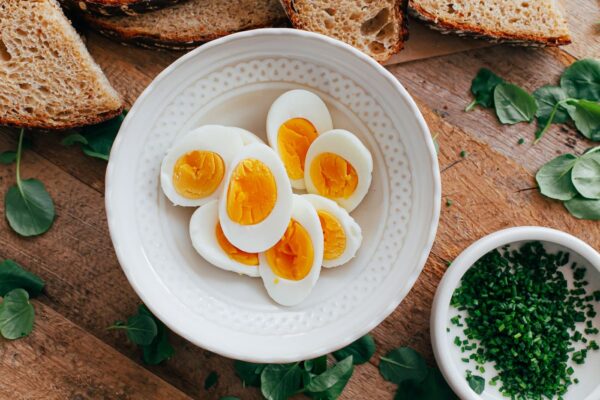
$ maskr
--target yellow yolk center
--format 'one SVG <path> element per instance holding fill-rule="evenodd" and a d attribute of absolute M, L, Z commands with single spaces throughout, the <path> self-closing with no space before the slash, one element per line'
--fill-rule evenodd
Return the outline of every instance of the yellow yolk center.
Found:
<path fill-rule="evenodd" d="M 265 220 L 274 208 L 277 198 L 277 188 L 274 176 L 268 167 L 261 161 L 254 159 L 245 159 L 236 166 L 232 173 L 228 189 L 226 202 L 227 212 L 232 221 L 242 225 L 253 225 Z"/>
<path fill-rule="evenodd" d="M 240 263 L 250 266 L 258 266 L 258 254 L 254 253 L 248 253 L 243 251 L 239 249 L 229 242 L 225 236 L 220 223 L 217 223 L 216 228 L 216 238 L 218 243 L 224 252 L 232 259 Z"/>
<path fill-rule="evenodd" d="M 346 247 L 346 236 L 343 228 L 338 219 L 328 212 L 320 209 L 317 213 L 319 217 L 324 237 L 324 259 L 329 260 L 336 259 L 342 255 Z"/>
<path fill-rule="evenodd" d="M 270 249 L 265 252 L 267 261 L 273 273 L 279 277 L 290 280 L 300 280 L 307 276 L 311 269 L 314 258 L 314 251 L 312 242 L 310 236 L 304 227 L 292 218 L 282 238 Z"/>
<path fill-rule="evenodd" d="M 310 167 L 310 175 L 314 185 L 320 194 L 329 198 L 349 198 L 354 192 L 358 183 L 358 176 L 353 166 L 347 160 L 336 154 L 325 152 L 314 158 Z"/>
<path fill-rule="evenodd" d="M 288 175 L 290 179 L 302 179 L 304 175 L 304 169 L 306 154 L 312 142 L 317 138 L 318 134 L 317 130 L 308 120 L 301 118 L 293 118 L 281 125 L 279 129 L 277 138 L 279 153 Z"/>
<path fill-rule="evenodd" d="M 225 170 L 225 165 L 223 159 L 216 153 L 209 151 L 201 151 L 195 150 L 185 154 L 179 158 L 175 164 L 173 172 L 173 185 L 178 194 L 186 198 L 193 199 L 198 199 L 206 197 L 212 194 L 219 186 L 223 178 Z"/>

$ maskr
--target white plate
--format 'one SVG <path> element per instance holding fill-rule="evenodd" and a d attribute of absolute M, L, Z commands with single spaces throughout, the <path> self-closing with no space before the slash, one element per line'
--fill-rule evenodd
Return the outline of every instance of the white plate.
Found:
<path fill-rule="evenodd" d="M 471 245 L 454 260 L 439 285 L 434 300 L 431 318 L 431 337 L 435 357 L 445 378 L 457 395 L 464 400 L 502 400 L 507 399 L 498 391 L 501 381 L 496 387 L 489 385 L 489 380 L 497 374 L 492 363 L 486 363 L 484 374 L 474 373 L 482 376 L 486 379 L 485 391 L 480 396 L 471 390 L 466 380 L 466 369 L 474 371 L 475 364 L 471 362 L 467 364 L 460 360 L 466 355 L 452 342 L 456 336 L 463 337 L 462 329 L 451 323 L 450 319 L 460 313 L 455 309 L 450 307 L 450 301 L 455 289 L 466 272 L 477 260 L 490 251 L 508 244 L 513 248 L 530 241 L 541 241 L 548 252 L 556 253 L 561 250 L 570 253 L 570 261 L 587 267 L 586 278 L 590 285 L 585 287 L 589 295 L 600 288 L 600 254 L 578 238 L 557 230 L 541 227 L 516 227 L 499 231 L 484 237 Z M 600 386 L 598 382 L 598 371 L 600 371 L 600 351 L 589 351 L 585 364 L 581 365 L 570 363 L 575 371 L 574 375 L 580 382 L 569 387 L 568 392 L 562 397 L 566 400 L 600 400 Z M 573 280 L 571 268 L 561 269 L 570 286 Z M 600 311 L 596 302 L 596 310 L 599 314 L 593 319 L 594 327 L 600 325 Z M 580 343 L 574 346 L 578 349 L 582 347 Z M 583 322 L 578 327 L 583 330 Z M 598 341 L 597 337 L 590 337 Z M 451 329 L 448 333 L 445 328 Z"/>
<path fill-rule="evenodd" d="M 427 258 L 436 232 L 441 198 L 440 180 L 435 152 L 427 126 L 411 97 L 388 71 L 352 47 L 321 35 L 289 29 L 265 29 L 236 34 L 207 44 L 183 56 L 160 74 L 137 100 L 127 116 L 112 149 L 106 180 L 106 205 L 110 232 L 118 258 L 130 282 L 144 302 L 169 328 L 199 346 L 228 357 L 256 362 L 289 362 L 315 357 L 346 345 L 372 329 L 394 310 L 413 285 Z M 188 222 L 194 208 L 173 207 L 160 190 L 158 179 L 161 160 L 176 138 L 197 126 L 210 123 L 238 126 L 254 132 L 264 139 L 267 111 L 272 101 L 283 92 L 294 88 L 304 88 L 317 92 L 330 108 L 335 127 L 354 131 L 370 150 L 374 159 L 373 183 L 366 198 L 353 214 L 363 229 L 363 244 L 354 260 L 343 267 L 323 271 L 315 288 L 307 300 L 293 308 L 282 307 L 270 300 L 260 280 L 236 275 L 211 266 L 194 251 L 188 233 Z"/>

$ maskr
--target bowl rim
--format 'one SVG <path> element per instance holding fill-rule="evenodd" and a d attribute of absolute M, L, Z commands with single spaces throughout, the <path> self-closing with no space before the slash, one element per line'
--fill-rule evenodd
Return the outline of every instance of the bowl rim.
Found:
<path fill-rule="evenodd" d="M 176 60 L 157 75 L 136 100 L 135 103 L 141 103 L 154 92 L 154 88 L 174 70 L 187 61 L 212 48 L 237 40 L 265 36 L 278 37 L 286 35 L 297 36 L 311 40 L 317 40 L 347 51 L 359 61 L 371 68 L 389 83 L 391 87 L 403 97 L 408 107 L 408 112 L 413 115 L 429 152 L 429 162 L 433 171 L 432 179 L 433 207 L 430 220 L 426 222 L 429 228 L 423 235 L 425 244 L 421 253 L 415 257 L 416 266 L 406 283 L 406 290 L 398 290 L 396 296 L 384 307 L 373 313 L 369 322 L 364 324 L 361 329 L 340 336 L 336 342 L 326 346 L 315 348 L 308 352 L 298 348 L 291 354 L 274 356 L 267 359 L 249 353 L 239 354 L 224 346 L 217 347 L 212 343 L 202 340 L 185 329 L 167 324 L 172 331 L 194 344 L 202 348 L 229 358 L 253 362 L 283 363 L 312 358 L 334 351 L 349 344 L 372 330 L 393 312 L 410 291 L 422 271 L 429 256 L 437 231 L 441 206 L 441 179 L 436 151 L 429 129 L 414 100 L 394 75 L 370 57 L 344 42 L 317 33 L 287 28 L 264 28 L 236 33 L 207 43 L 187 53 Z M 167 315 L 152 305 L 151 295 L 144 292 L 143 284 L 137 280 L 133 270 L 127 266 L 128 254 L 122 246 L 114 246 L 118 261 L 135 292 L 154 314 L 163 321 L 168 321 Z M 105 205 L 110 235 L 113 243 L 117 243 L 117 223 L 111 199 L 114 183 L 111 178 L 116 162 L 114 157 L 110 157 L 106 171 L 105 190 Z M 123 122 L 119 132 L 126 131 L 137 113 L 133 105 Z M 118 134 L 110 154 L 118 153 L 124 136 Z"/>
<path fill-rule="evenodd" d="M 519 226 L 496 231 L 477 240 L 460 253 L 444 275 L 437 288 L 432 307 L 430 326 L 431 341 L 435 358 L 444 377 L 455 393 L 463 400 L 481 400 L 483 397 L 471 390 L 466 380 L 453 366 L 453 359 L 449 350 L 450 343 L 446 338 L 447 319 L 450 308 L 450 301 L 453 293 L 466 271 L 472 267 L 475 262 L 488 252 L 504 245 L 522 241 L 539 241 L 550 242 L 566 248 L 571 251 L 577 253 L 600 272 L 600 253 L 580 239 L 568 233 L 552 228 L 537 226 Z M 598 398 L 600 394 L 600 383 L 586 399 L 591 400 Z"/>

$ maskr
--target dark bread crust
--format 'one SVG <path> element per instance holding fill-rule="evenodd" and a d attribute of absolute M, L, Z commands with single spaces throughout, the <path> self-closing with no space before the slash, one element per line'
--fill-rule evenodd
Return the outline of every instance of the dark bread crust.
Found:
<path fill-rule="evenodd" d="M 0 125 L 18 128 L 33 129 L 48 131 L 59 131 L 77 128 L 89 125 L 94 125 L 106 121 L 115 117 L 122 113 L 124 108 L 122 105 L 120 108 L 102 113 L 92 116 L 87 116 L 84 121 L 76 122 L 70 122 L 62 124 L 51 124 L 45 121 L 40 120 L 32 121 L 13 119 L 0 117 Z"/>
<path fill-rule="evenodd" d="M 394 10 L 398 16 L 400 21 L 399 34 L 399 39 L 397 43 L 393 48 L 389 49 L 389 53 L 384 57 L 372 57 L 381 64 L 383 64 L 391 58 L 391 56 L 399 52 L 403 49 L 405 41 L 409 39 L 408 22 L 408 0 L 396 0 Z M 294 0 L 280 0 L 285 12 L 294 28 L 305 30 L 309 30 L 305 27 L 294 4 Z"/>
<path fill-rule="evenodd" d="M 186 0 L 60 0 L 68 6 L 66 7 L 77 9 L 88 14 L 105 17 L 112 16 L 138 15 L 144 13 L 154 11 L 177 4 Z"/>
<path fill-rule="evenodd" d="M 191 35 L 181 34 L 177 34 L 170 36 L 161 35 L 160 33 L 149 35 L 143 32 L 128 29 L 124 30 L 91 16 L 84 16 L 85 20 L 89 26 L 104 36 L 125 44 L 131 44 L 146 48 L 164 50 L 168 50 L 183 51 L 193 49 L 206 42 L 237 32 L 238 31 L 225 31 L 197 32 Z M 244 28 L 243 30 L 247 30 L 271 27 L 282 27 L 287 25 L 287 20 L 283 18 L 271 21 L 266 24 L 258 24 Z"/>
<path fill-rule="evenodd" d="M 518 34 L 511 34 L 500 31 L 488 30 L 481 27 L 438 19 L 433 15 L 418 5 L 415 4 L 413 0 L 410 0 L 410 11 L 411 15 L 427 23 L 430 27 L 443 33 L 454 33 L 460 36 L 468 36 L 480 38 L 490 41 L 506 43 L 525 46 L 551 46 L 553 47 L 570 44 L 572 41 L 570 36 L 544 37 L 536 35 Z"/>

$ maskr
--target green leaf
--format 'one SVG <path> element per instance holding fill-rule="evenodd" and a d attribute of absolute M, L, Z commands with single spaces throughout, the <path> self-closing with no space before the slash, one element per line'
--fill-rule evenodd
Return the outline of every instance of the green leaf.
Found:
<path fill-rule="evenodd" d="M 476 99 L 469 105 L 465 111 L 469 111 L 477 104 L 487 108 L 494 106 L 494 90 L 497 85 L 505 81 L 488 69 L 484 68 L 481 68 L 473 80 L 471 86 L 471 91 Z"/>
<path fill-rule="evenodd" d="M 412 349 L 407 347 L 402 347 L 393 350 L 386 354 L 385 357 L 381 357 L 379 368 L 381 375 L 387 380 L 394 383 L 399 384 L 407 380 L 421 382 L 427 375 L 428 371 L 425 361 L 419 353 Z"/>
<path fill-rule="evenodd" d="M 24 289 L 18 288 L 11 291 L 5 295 L 3 301 L 0 305 L 0 332 L 5 339 L 17 339 L 28 335 L 32 332 L 35 313 L 32 305 L 29 301 L 29 295 Z"/>
<path fill-rule="evenodd" d="M 234 369 L 237 376 L 241 379 L 244 386 L 259 387 L 261 380 L 261 375 L 267 364 L 258 364 L 242 361 L 238 361 L 236 360 L 234 364 Z"/>
<path fill-rule="evenodd" d="M 138 345 L 149 345 L 155 338 L 157 334 L 157 326 L 152 316 L 142 313 L 138 313 L 128 318 L 127 324 L 117 323 L 106 329 L 118 329 L 125 330 L 130 341 Z"/>
<path fill-rule="evenodd" d="M 16 151 L 10 150 L 0 153 L 0 164 L 8 165 L 14 163 L 16 160 Z"/>
<path fill-rule="evenodd" d="M 311 372 L 318 375 L 325 371 L 327 368 L 327 355 L 323 355 L 314 359 L 303 361 L 303 367 L 307 372 Z"/>
<path fill-rule="evenodd" d="M 349 345 L 337 351 L 333 352 L 333 356 L 339 361 L 351 355 L 353 356 L 353 361 L 355 365 L 362 364 L 368 362 L 375 352 L 375 343 L 371 335 L 367 334 Z"/>
<path fill-rule="evenodd" d="M 20 288 L 24 289 L 28 292 L 29 296 L 34 297 L 40 294 L 44 286 L 44 281 L 36 275 L 26 270 L 13 260 L 7 259 L 0 263 L 0 296 L 3 296 L 14 289 Z"/>
<path fill-rule="evenodd" d="M 572 182 L 577 191 L 584 197 L 591 199 L 600 199 L 600 152 L 596 151 L 585 154 L 578 159 L 571 173 Z"/>
<path fill-rule="evenodd" d="M 78 133 L 72 133 L 61 140 L 61 144 L 65 146 L 70 146 L 76 143 L 83 144 L 88 144 L 88 142 L 86 138 L 82 135 Z"/>
<path fill-rule="evenodd" d="M 541 167 L 536 176 L 536 180 L 542 194 L 548 197 L 559 200 L 569 200 L 577 195 L 577 191 L 571 180 L 571 171 L 579 158 L 571 154 L 564 154 L 555 158 Z"/>
<path fill-rule="evenodd" d="M 108 121 L 95 125 L 83 127 L 78 134 L 85 139 L 85 143 L 78 138 L 82 144 L 82 149 L 85 154 L 92 157 L 108 160 L 111 148 L 122 123 L 127 113 L 125 110 L 122 114 Z"/>
<path fill-rule="evenodd" d="M 225 396 L 223 397 L 222 397 L 218 400 L 241 400 L 237 397 L 233 396 Z"/>
<path fill-rule="evenodd" d="M 466 379 L 470 387 L 475 393 L 479 394 L 483 393 L 483 392 L 485 388 L 485 380 L 483 377 L 475 375 L 471 375 L 469 374 Z"/>
<path fill-rule="evenodd" d="M 261 375 L 261 391 L 264 397 L 268 400 L 286 400 L 293 395 L 300 391 L 303 383 L 303 371 L 297 362 L 293 364 L 270 364 L 265 367 Z"/>
<path fill-rule="evenodd" d="M 494 90 L 494 104 L 497 116 L 502 124 L 514 124 L 520 122 L 530 122 L 534 118 L 537 108 L 535 98 L 521 88 L 513 84 L 507 83 L 499 83 Z"/>
<path fill-rule="evenodd" d="M 600 141 L 600 104 L 592 101 L 584 100 L 568 100 L 567 104 L 571 106 L 566 109 L 573 120 L 577 129 L 587 138 L 593 141 Z"/>
<path fill-rule="evenodd" d="M 557 86 L 545 85 L 532 92 L 537 104 L 537 110 L 535 116 L 537 117 L 538 123 L 541 126 L 545 125 L 548 121 L 553 109 L 559 102 L 568 98 L 566 93 L 563 88 Z M 568 113 L 563 107 L 559 106 L 551 123 L 564 123 L 568 121 L 569 117 Z"/>
<path fill-rule="evenodd" d="M 600 101 L 600 61 L 596 59 L 585 59 L 574 62 L 571 66 L 566 69 L 560 79 L 560 83 L 570 97 L 595 101 Z"/>
<path fill-rule="evenodd" d="M 577 218 L 581 219 L 594 220 L 600 220 L 600 200 L 594 199 L 586 199 L 582 197 L 576 197 L 564 203 L 564 204 L 567 209 L 571 214 Z"/>
<path fill-rule="evenodd" d="M 437 368 L 430 368 L 427 372 L 427 376 L 421 384 L 413 381 L 405 381 L 401 384 L 400 384 L 393 400 L 453 400 L 458 398 L 450 388 Z"/>
<path fill-rule="evenodd" d="M 207 390 L 208 390 L 217 384 L 218 380 L 218 376 L 217 372 L 213 371 L 206 377 L 204 384 L 204 389 Z"/>
<path fill-rule="evenodd" d="M 348 357 L 334 365 L 333 367 L 313 378 L 306 387 L 307 394 L 312 398 L 322 400 L 335 400 L 340 396 L 347 383 L 352 375 L 354 367 L 352 354 L 348 356 Z"/>
<path fill-rule="evenodd" d="M 145 363 L 149 365 L 156 365 L 172 357 L 174 353 L 174 349 L 170 343 L 168 337 L 168 331 L 165 325 L 159 319 L 154 316 L 144 304 L 141 304 L 138 308 L 138 313 L 141 315 L 146 315 L 151 317 L 156 325 L 157 329 L 157 333 L 153 341 L 148 345 L 142 346 L 143 353 L 142 358 Z"/>
<path fill-rule="evenodd" d="M 19 234 L 23 236 L 32 236 L 39 235 L 47 231 L 51 227 L 54 220 L 55 214 L 54 204 L 43 183 L 35 179 L 28 179 L 10 187 L 5 196 L 5 209 L 6 217 L 12 229 Z"/>

